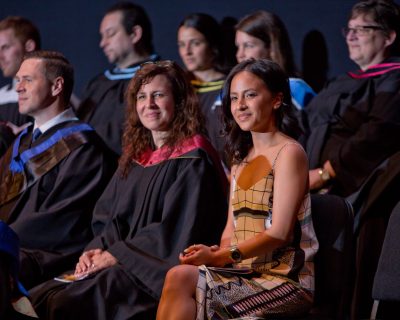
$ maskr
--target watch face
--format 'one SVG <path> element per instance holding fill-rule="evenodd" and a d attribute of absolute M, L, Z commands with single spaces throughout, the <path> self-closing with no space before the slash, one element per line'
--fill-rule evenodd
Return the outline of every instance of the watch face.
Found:
<path fill-rule="evenodd" d="M 320 169 L 318 172 L 320 176 L 323 181 L 327 181 L 330 180 L 330 175 L 328 171 L 324 169 Z"/>
<path fill-rule="evenodd" d="M 322 179 L 325 180 L 325 181 L 330 179 L 330 177 L 329 172 L 328 172 L 324 170 L 322 174 Z"/>
<path fill-rule="evenodd" d="M 241 260 L 241 254 L 239 250 L 237 249 L 233 250 L 231 252 L 231 258 L 236 262 L 240 262 Z"/>

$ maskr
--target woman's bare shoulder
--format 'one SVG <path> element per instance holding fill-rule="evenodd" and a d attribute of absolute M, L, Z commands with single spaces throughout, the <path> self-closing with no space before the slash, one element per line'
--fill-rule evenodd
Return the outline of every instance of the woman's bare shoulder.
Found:
<path fill-rule="evenodd" d="M 287 165 L 294 165 L 292 164 L 301 165 L 308 165 L 308 159 L 305 151 L 301 145 L 296 141 L 292 139 L 286 139 L 280 143 L 279 150 L 274 161 L 277 166 L 279 162 L 280 163 L 284 163 Z"/>

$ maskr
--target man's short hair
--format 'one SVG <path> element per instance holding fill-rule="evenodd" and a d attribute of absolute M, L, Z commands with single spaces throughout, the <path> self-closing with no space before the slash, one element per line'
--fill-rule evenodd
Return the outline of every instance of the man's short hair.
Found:
<path fill-rule="evenodd" d="M 68 105 L 73 90 L 74 80 L 74 71 L 72 66 L 62 53 L 54 51 L 48 51 L 40 50 L 26 53 L 23 59 L 23 61 L 30 59 L 38 59 L 44 61 L 44 73 L 47 79 L 51 81 L 58 77 L 62 77 L 64 80 L 63 94 L 64 102 Z"/>
<path fill-rule="evenodd" d="M 105 15 L 116 12 L 122 12 L 122 24 L 127 34 L 131 34 L 134 26 L 139 25 L 142 29 L 142 36 L 137 45 L 137 51 L 142 54 L 149 54 L 153 53 L 154 49 L 152 39 L 152 26 L 149 18 L 145 10 L 141 6 L 128 2 L 119 2 L 112 6 L 106 11 Z"/>
<path fill-rule="evenodd" d="M 37 27 L 29 20 L 25 18 L 18 16 L 9 16 L 4 19 L 0 21 L 0 31 L 11 29 L 13 30 L 16 37 L 23 45 L 29 40 L 33 40 L 35 44 L 35 50 L 39 50 L 41 46 L 41 41 L 39 31 Z"/>

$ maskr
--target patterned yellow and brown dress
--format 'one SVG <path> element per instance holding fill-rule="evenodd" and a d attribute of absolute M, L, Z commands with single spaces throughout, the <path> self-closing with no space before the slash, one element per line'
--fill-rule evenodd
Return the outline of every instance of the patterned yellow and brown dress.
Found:
<path fill-rule="evenodd" d="M 313 227 L 310 206 L 310 197 L 307 193 L 297 215 L 297 221 L 295 225 L 294 238 L 291 244 L 260 256 L 244 260 L 233 267 L 238 268 L 244 268 L 244 272 L 239 269 L 236 273 L 233 268 L 216 268 L 203 266 L 199 266 L 200 273 L 196 291 L 197 311 L 197 319 L 229 319 L 250 316 L 267 317 L 282 317 L 306 313 L 312 306 L 314 286 L 314 267 L 313 258 L 318 248 L 318 244 Z M 232 200 L 235 228 L 232 245 L 240 243 L 269 228 L 273 222 L 272 206 L 273 208 L 274 174 L 275 159 L 270 173 L 246 190 L 239 187 L 234 174 L 232 181 Z"/>

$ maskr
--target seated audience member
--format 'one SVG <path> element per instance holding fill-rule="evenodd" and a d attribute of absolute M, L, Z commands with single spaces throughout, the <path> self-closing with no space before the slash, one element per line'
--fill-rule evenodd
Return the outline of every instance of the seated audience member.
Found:
<path fill-rule="evenodd" d="M 21 258 L 20 281 L 28 288 L 52 277 L 67 266 L 72 264 L 86 244 L 92 238 L 91 225 L 91 215 L 94 205 L 115 169 L 112 154 L 90 126 L 79 121 L 68 106 L 73 86 L 73 69 L 64 56 L 57 52 L 35 51 L 26 54 L 16 76 L 16 87 L 19 98 L 19 110 L 21 114 L 31 116 L 34 120 L 34 125 L 23 130 L 0 161 L 0 218 L 4 221 L 17 233 L 21 243 Z"/>
<path fill-rule="evenodd" d="M 121 156 L 121 139 L 125 114 L 125 92 L 129 82 L 141 64 L 146 61 L 153 61 L 158 59 L 157 55 L 153 53 L 152 34 L 152 26 L 147 14 L 141 6 L 127 2 L 119 2 L 108 9 L 100 24 L 100 32 L 101 38 L 100 45 L 109 62 L 116 66 L 96 76 L 89 82 L 84 91 L 81 103 L 77 111 L 78 117 L 91 125 L 105 142 L 109 148 Z"/>
<path fill-rule="evenodd" d="M 33 319 L 37 317 L 30 302 L 26 296 L 27 292 L 18 281 L 19 259 L 19 241 L 18 237 L 12 229 L 7 224 L 0 220 L 0 303 L 0 319 L 13 320 Z"/>
<path fill-rule="evenodd" d="M 294 140 L 297 123 L 291 114 L 293 110 L 287 76 L 278 64 L 266 59 L 242 61 L 228 76 L 224 88 L 223 108 L 228 136 L 227 148 L 233 164 L 229 217 L 218 247 L 196 244 L 187 247 L 179 257 L 182 265 L 174 267 L 167 274 L 156 319 L 226 319 L 251 317 L 284 318 L 307 313 L 313 302 L 314 280 L 314 268 L 313 257 L 319 247 L 312 224 L 308 186 L 308 162 L 304 149 Z"/>
<path fill-rule="evenodd" d="M 347 73 L 331 81 L 312 101 L 307 109 L 310 133 L 307 142 L 306 148 L 310 161 L 310 187 L 314 190 L 329 188 L 331 193 L 346 196 L 356 191 L 379 164 L 391 155 L 400 150 L 400 142 L 396 137 L 400 136 L 400 112 L 399 106 L 400 74 L 399 40 L 400 30 L 400 18 L 398 6 L 393 2 L 379 0 L 359 1 L 352 9 L 347 26 L 344 30 L 350 58 L 360 67 L 359 71 Z"/>
<path fill-rule="evenodd" d="M 199 98 L 200 107 L 206 118 L 206 126 L 210 140 L 219 153 L 221 158 L 225 161 L 224 144 L 224 140 L 221 134 L 222 127 L 221 112 L 221 91 L 226 75 L 226 69 L 224 61 L 224 53 L 221 46 L 222 40 L 221 28 L 217 21 L 209 15 L 202 13 L 195 13 L 187 16 L 180 24 L 177 35 L 178 48 L 180 56 L 187 70 L 193 86 Z"/>
<path fill-rule="evenodd" d="M 170 268 L 179 263 L 178 253 L 191 244 L 196 243 L 216 244 L 226 222 L 227 198 L 225 191 L 226 179 L 217 153 L 203 136 L 202 119 L 196 96 L 182 69 L 175 62 L 161 61 L 154 63 L 146 63 L 139 69 L 129 85 L 127 93 L 128 107 L 127 121 L 123 138 L 123 153 L 116 173 L 95 207 L 93 227 L 97 235 L 86 247 L 75 268 L 75 277 L 89 276 L 82 280 L 67 284 L 52 280 L 31 290 L 34 305 L 39 315 L 45 319 L 76 319 L 80 318 L 103 319 L 154 319 L 166 272 Z"/>
<path fill-rule="evenodd" d="M 292 48 L 287 30 L 281 19 L 275 14 L 265 11 L 260 10 L 246 16 L 240 20 L 236 26 L 236 39 L 237 53 L 236 55 L 238 63 L 250 58 L 258 59 L 262 58 L 269 59 L 277 63 L 282 67 L 289 77 L 290 88 L 291 92 L 293 105 L 298 109 L 303 109 L 311 100 L 315 95 L 313 89 L 303 80 L 298 77 L 298 73 L 295 66 Z"/>
<path fill-rule="evenodd" d="M 359 66 L 360 70 L 342 75 L 331 81 L 313 100 L 307 108 L 309 121 L 310 133 L 307 142 L 307 151 L 310 161 L 309 179 L 311 188 L 316 191 L 323 190 L 342 196 L 352 195 L 351 200 L 361 190 L 355 203 L 355 235 L 356 239 L 355 256 L 355 270 L 351 314 L 351 319 L 364 319 L 369 317 L 372 307 L 372 285 L 391 208 L 399 201 L 398 193 L 390 188 L 395 172 L 399 172 L 399 165 L 393 164 L 393 171 L 376 179 L 377 188 L 365 183 L 374 171 L 386 160 L 400 151 L 400 111 L 399 107 L 400 103 L 400 12 L 398 7 L 393 1 L 370 0 L 357 2 L 351 10 L 347 26 L 344 30 L 350 58 Z"/>
<path fill-rule="evenodd" d="M 40 49 L 40 37 L 38 29 L 34 26 L 32 22 L 22 17 L 10 16 L 0 21 L 0 68 L 4 77 L 13 79 L 13 81 L 0 89 L 0 158 L 11 144 L 17 134 L 25 128 L 24 124 L 28 123 L 32 120 L 27 115 L 21 115 L 18 111 L 18 95 L 16 91 L 16 82 L 14 78 L 20 66 L 25 53 Z"/>

